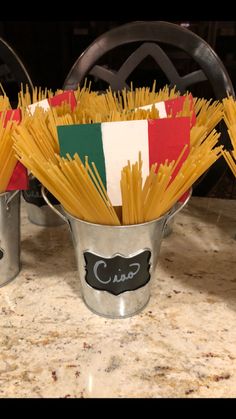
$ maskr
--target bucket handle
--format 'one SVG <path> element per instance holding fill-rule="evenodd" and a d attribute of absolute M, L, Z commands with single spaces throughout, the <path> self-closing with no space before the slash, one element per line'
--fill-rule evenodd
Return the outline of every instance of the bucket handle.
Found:
<path fill-rule="evenodd" d="M 49 200 L 46 195 L 45 188 L 43 184 L 41 187 L 41 193 L 45 201 L 52 210 L 67 223 L 69 224 L 67 218 L 58 210 L 54 207 L 54 206 Z"/>
<path fill-rule="evenodd" d="M 5 199 L 6 207 L 7 212 L 9 209 L 9 205 L 10 203 L 19 192 L 19 190 L 17 190 L 13 192 L 9 197 Z"/>
<path fill-rule="evenodd" d="M 68 220 L 60 211 L 56 209 L 46 196 L 44 184 L 41 187 L 41 192 L 43 197 L 45 201 L 52 210 L 67 223 L 69 224 Z M 180 206 L 167 216 L 166 222 L 167 222 L 171 219 L 180 211 L 181 211 L 188 202 L 192 194 L 192 188 L 190 188 L 188 195 L 184 201 Z"/>
<path fill-rule="evenodd" d="M 192 195 L 192 188 L 190 188 L 189 191 L 188 195 L 184 201 L 177 207 L 179 208 L 177 208 L 167 216 L 166 222 L 169 222 L 177 213 L 181 211 L 188 202 L 190 198 Z"/>

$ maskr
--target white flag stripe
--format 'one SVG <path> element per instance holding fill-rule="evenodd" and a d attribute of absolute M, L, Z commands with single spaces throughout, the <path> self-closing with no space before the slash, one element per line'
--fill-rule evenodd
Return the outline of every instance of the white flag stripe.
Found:
<path fill-rule="evenodd" d="M 163 102 L 160 102 L 154 103 L 155 107 L 158 109 L 159 113 L 159 117 L 162 118 L 166 118 L 167 116 L 167 114 L 165 106 L 165 102 L 161 101 Z M 154 104 L 149 104 L 151 105 L 145 105 L 138 108 L 138 109 L 151 110 L 153 105 Z"/>
<path fill-rule="evenodd" d="M 31 114 L 32 115 L 33 115 L 37 106 L 43 108 L 44 110 L 48 110 L 50 107 L 48 100 L 49 99 L 45 99 L 38 102 L 34 103 L 33 104 L 28 106 L 28 109 Z"/>
<path fill-rule="evenodd" d="M 138 154 L 141 150 L 143 163 L 143 178 L 144 180 L 149 173 L 149 156 L 148 133 L 148 120 L 136 120 L 132 121 L 122 121 L 101 123 L 103 146 L 105 158 L 106 175 L 107 185 L 107 192 L 114 206 L 118 206 L 122 204 L 121 197 L 120 187 L 121 171 L 126 164 L 129 159 L 132 164 L 138 160 Z"/>

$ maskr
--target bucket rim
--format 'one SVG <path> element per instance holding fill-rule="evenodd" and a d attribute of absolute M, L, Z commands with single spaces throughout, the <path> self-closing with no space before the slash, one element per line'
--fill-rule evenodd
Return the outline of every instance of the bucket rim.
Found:
<path fill-rule="evenodd" d="M 103 224 L 93 223 L 79 218 L 74 216 L 65 210 L 63 206 L 62 206 L 64 213 L 68 220 L 72 219 L 73 220 L 78 221 L 83 224 L 94 226 L 95 226 L 99 228 L 108 228 L 121 229 L 134 228 L 140 226 L 144 226 L 149 225 L 158 221 L 164 220 L 168 220 L 168 216 L 172 213 L 173 207 L 171 209 L 161 216 L 153 220 L 148 221 L 140 223 L 124 225 L 117 225 Z"/>

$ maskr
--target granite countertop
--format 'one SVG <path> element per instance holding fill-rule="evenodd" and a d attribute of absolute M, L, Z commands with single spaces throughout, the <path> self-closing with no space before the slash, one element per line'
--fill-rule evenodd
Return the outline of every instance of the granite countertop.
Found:
<path fill-rule="evenodd" d="M 125 319 L 108 319 L 92 313 L 82 301 L 71 236 L 67 225 L 43 228 L 32 224 L 28 221 L 24 205 L 22 205 L 21 254 L 22 268 L 20 274 L 10 283 L 0 289 L 0 397 L 67 398 L 113 398 L 206 397 L 236 397 L 236 271 L 235 266 L 236 244 L 236 201 L 213 198 L 200 198 L 192 197 L 188 205 L 176 216 L 172 234 L 163 240 L 157 268 L 152 286 L 151 299 L 141 313 Z"/>

